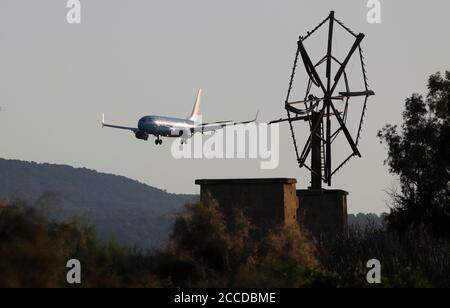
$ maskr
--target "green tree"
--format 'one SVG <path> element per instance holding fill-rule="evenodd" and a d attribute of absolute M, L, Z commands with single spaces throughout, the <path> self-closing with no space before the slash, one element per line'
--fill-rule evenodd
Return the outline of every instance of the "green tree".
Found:
<path fill-rule="evenodd" d="M 390 172 L 399 176 L 400 184 L 400 189 L 392 193 L 394 204 L 392 211 L 388 218 L 389 225 L 400 232 L 409 229 L 423 228 L 434 236 L 450 239 L 450 205 L 449 198 L 450 176 L 450 129 L 449 125 L 450 85 L 450 73 L 448 70 L 444 77 L 439 73 L 430 76 L 428 83 L 428 94 L 425 98 L 421 95 L 414 94 L 406 100 L 401 129 L 394 125 L 387 125 L 378 133 L 378 137 L 388 146 L 388 157 L 385 162 L 389 167 Z"/>

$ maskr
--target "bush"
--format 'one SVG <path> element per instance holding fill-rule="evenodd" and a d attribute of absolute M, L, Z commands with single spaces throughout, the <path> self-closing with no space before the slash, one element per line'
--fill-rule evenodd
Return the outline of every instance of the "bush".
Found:
<path fill-rule="evenodd" d="M 141 276 L 138 269 L 146 268 L 142 264 L 134 263 L 139 256 L 131 255 L 129 251 L 112 243 L 101 243 L 97 238 L 93 229 L 88 227 L 84 227 L 75 222 L 58 223 L 49 221 L 40 216 L 23 202 L 15 201 L 9 204 L 0 202 L 0 287 L 67 287 L 66 276 L 67 271 L 66 264 L 69 259 L 79 259 L 82 265 L 82 286 L 89 287 L 149 286 L 159 286 L 150 275 Z"/>
<path fill-rule="evenodd" d="M 301 284 L 303 272 L 293 270 L 298 268 L 319 266 L 315 256 L 315 247 L 305 231 L 297 226 L 285 227 L 270 231 L 266 237 L 253 236 L 253 226 L 242 210 L 236 210 L 232 218 L 227 220 L 220 211 L 217 203 L 211 200 L 210 201 L 187 206 L 186 212 L 177 218 L 171 239 L 170 250 L 174 256 L 197 265 L 190 268 L 196 273 L 189 282 L 182 286 L 247 287 L 264 287 L 273 286 L 288 287 Z"/>
<path fill-rule="evenodd" d="M 349 230 L 348 236 L 325 239 L 320 246 L 319 259 L 326 270 L 337 275 L 337 281 L 340 286 L 351 287 L 367 287 L 366 278 L 366 262 L 371 259 L 377 259 L 381 262 L 382 270 L 382 282 L 381 287 L 450 287 L 450 245 L 445 241 L 437 240 L 423 232 L 412 229 L 401 236 L 391 230 L 369 227 L 363 230 L 357 228 Z"/>
<path fill-rule="evenodd" d="M 389 230 L 369 227 L 364 230 L 352 228 L 346 236 L 325 238 L 315 245 L 306 231 L 296 225 L 271 230 L 263 237 L 255 235 L 254 228 L 242 210 L 236 211 L 232 218 L 226 219 L 214 201 L 186 206 L 186 210 L 176 220 L 169 244 L 165 250 L 144 252 L 124 248 L 112 242 L 105 243 L 98 240 L 92 228 L 84 227 L 75 222 L 57 223 L 43 219 L 22 202 L 0 203 L 0 287 L 69 287 L 65 280 L 67 260 L 74 258 L 80 260 L 82 267 L 82 287 L 287 287 L 368 287 L 366 280 L 366 261 L 375 258 L 382 263 L 382 287 L 450 287 L 450 247 L 448 243 L 433 239 L 424 232 L 412 231 L 401 236 Z"/>

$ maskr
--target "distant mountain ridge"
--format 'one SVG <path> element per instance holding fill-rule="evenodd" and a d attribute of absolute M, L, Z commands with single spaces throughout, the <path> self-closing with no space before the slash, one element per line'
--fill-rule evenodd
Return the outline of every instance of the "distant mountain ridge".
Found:
<path fill-rule="evenodd" d="M 114 239 L 121 244 L 128 246 L 133 246 L 144 249 L 157 247 L 167 240 L 175 213 L 181 211 L 184 204 L 198 200 L 198 196 L 168 193 L 164 191 L 122 176 L 107 174 L 84 168 L 76 168 L 65 165 L 8 160 L 0 158 L 0 199 L 23 199 L 33 206 L 46 217 L 60 221 L 76 219 L 83 223 L 93 226 L 102 239 Z M 373 214 L 349 214 L 348 219 L 349 226 L 363 228 L 370 226 L 378 228 L 382 226 L 386 213 L 380 216 Z"/>
<path fill-rule="evenodd" d="M 155 247 L 164 241 L 167 237 L 173 214 L 185 204 L 192 201 L 197 197 L 189 195 L 172 194 L 125 177 L 97 172 L 86 168 L 76 168 L 65 165 L 48 164 L 0 159 L 0 199 L 22 199 L 33 205 L 46 216 L 57 220 L 76 219 L 95 227 L 99 235 L 103 238 L 113 238 L 122 244 L 144 248 Z"/>

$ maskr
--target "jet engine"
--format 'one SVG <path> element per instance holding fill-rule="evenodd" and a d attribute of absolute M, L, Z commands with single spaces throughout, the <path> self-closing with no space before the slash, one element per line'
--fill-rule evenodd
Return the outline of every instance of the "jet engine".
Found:
<path fill-rule="evenodd" d="M 184 129 L 176 128 L 171 130 L 171 136 L 174 137 L 180 137 L 184 139 L 187 139 L 191 137 L 191 131 L 188 129 Z"/>
<path fill-rule="evenodd" d="M 181 143 L 187 143 L 187 139 L 191 138 L 192 137 L 192 133 L 190 129 L 183 129 L 177 128 L 171 130 L 171 136 L 181 138 Z"/>
<path fill-rule="evenodd" d="M 136 133 L 135 131 L 135 136 L 137 139 L 144 140 L 148 140 L 149 135 L 147 135 L 149 134 L 143 131 L 137 131 Z"/>

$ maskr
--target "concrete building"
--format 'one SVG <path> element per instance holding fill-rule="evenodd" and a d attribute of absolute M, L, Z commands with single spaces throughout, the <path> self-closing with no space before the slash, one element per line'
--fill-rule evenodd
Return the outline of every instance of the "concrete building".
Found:
<path fill-rule="evenodd" d="M 347 192 L 340 190 L 296 190 L 297 179 L 288 178 L 261 178 L 259 179 L 207 179 L 195 180 L 196 184 L 201 186 L 200 199 L 205 202 L 210 197 L 217 201 L 221 210 L 227 218 L 232 216 L 236 207 L 243 209 L 253 224 L 263 231 L 282 225 L 286 226 L 298 222 L 302 224 L 317 237 L 323 233 L 332 234 L 345 231 L 347 224 Z"/>
<path fill-rule="evenodd" d="M 296 191 L 296 180 L 284 178 L 272 178 L 266 179 L 263 178 L 259 179 L 208 179 L 196 180 L 195 183 L 201 186 L 200 200 L 205 201 L 210 196 L 218 202 L 222 212 L 227 216 L 232 215 L 233 211 L 236 207 L 243 208 L 253 224 L 261 229 L 266 230 L 279 225 L 289 225 L 297 222 L 297 215 L 298 203 Z"/>
<path fill-rule="evenodd" d="M 298 216 L 299 220 L 298 221 L 303 225 L 313 234 L 318 237 L 322 234 L 341 234 L 347 230 L 347 198 L 348 192 L 341 190 L 325 190 L 327 189 L 315 190 L 309 189 L 307 190 L 297 190 L 297 194 L 299 202 Z"/>

